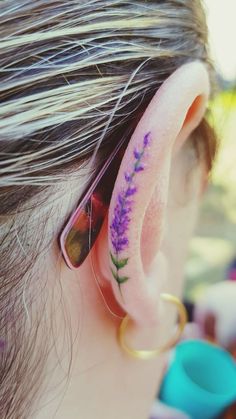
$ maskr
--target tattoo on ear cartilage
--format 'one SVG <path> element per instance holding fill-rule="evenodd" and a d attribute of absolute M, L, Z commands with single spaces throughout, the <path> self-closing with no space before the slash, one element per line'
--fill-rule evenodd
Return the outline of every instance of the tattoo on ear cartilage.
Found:
<path fill-rule="evenodd" d="M 126 183 L 126 187 L 118 194 L 117 201 L 114 211 L 114 215 L 113 220 L 110 226 L 110 231 L 111 233 L 113 252 L 110 251 L 110 255 L 113 266 L 111 269 L 113 276 L 117 282 L 121 292 L 121 284 L 127 281 L 129 277 L 122 275 L 119 271 L 127 265 L 129 258 L 121 258 L 121 252 L 128 248 L 129 242 L 127 235 L 130 220 L 129 215 L 132 210 L 132 205 L 134 201 L 130 198 L 137 193 L 137 187 L 134 183 L 134 179 L 138 173 L 144 170 L 144 166 L 142 161 L 145 150 L 150 143 L 150 132 L 144 135 L 142 150 L 140 152 L 135 148 L 133 152 L 134 162 L 131 172 L 125 172 L 124 176 Z"/>

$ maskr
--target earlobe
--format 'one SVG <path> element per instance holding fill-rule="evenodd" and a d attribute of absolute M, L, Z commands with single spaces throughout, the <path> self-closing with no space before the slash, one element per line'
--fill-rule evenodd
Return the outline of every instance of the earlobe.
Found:
<path fill-rule="evenodd" d="M 158 322 L 159 308 L 158 304 L 160 293 L 166 291 L 165 286 L 167 279 L 167 268 L 168 262 L 162 252 L 161 245 L 165 219 L 171 160 L 173 154 L 177 152 L 187 138 L 203 117 L 205 110 L 209 92 L 209 83 L 208 76 L 205 66 L 199 61 L 182 66 L 172 74 L 155 94 L 138 124 L 133 134 L 123 157 L 112 194 L 108 216 L 108 248 L 109 278 L 116 298 L 120 305 L 126 310 L 136 323 L 143 324 L 154 324 Z"/>

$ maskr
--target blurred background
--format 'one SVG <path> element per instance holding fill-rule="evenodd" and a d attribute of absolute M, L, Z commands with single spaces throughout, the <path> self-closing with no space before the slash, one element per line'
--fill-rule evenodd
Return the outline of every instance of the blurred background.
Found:
<path fill-rule="evenodd" d="M 195 302 L 201 296 L 209 285 L 227 278 L 229 265 L 236 259 L 236 88 L 236 55 L 235 51 L 236 29 L 236 0 L 204 0 L 210 34 L 210 46 L 211 54 L 217 73 L 220 90 L 211 104 L 211 122 L 217 131 L 220 141 L 219 151 L 211 178 L 211 182 L 202 204 L 196 233 L 191 243 L 189 258 L 186 269 L 186 280 L 185 299 Z"/>

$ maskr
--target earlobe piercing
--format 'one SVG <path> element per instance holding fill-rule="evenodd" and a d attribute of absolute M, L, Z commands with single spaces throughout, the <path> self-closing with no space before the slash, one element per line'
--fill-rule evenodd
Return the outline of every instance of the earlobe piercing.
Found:
<path fill-rule="evenodd" d="M 118 333 L 118 341 L 123 350 L 131 356 L 138 359 L 146 360 L 157 357 L 162 353 L 170 349 L 177 343 L 180 338 L 185 326 L 187 322 L 187 312 L 185 307 L 181 301 L 176 297 L 167 293 L 163 293 L 159 296 L 165 301 L 173 304 L 177 307 L 179 316 L 179 324 L 177 332 L 175 336 L 171 338 L 169 342 L 158 348 L 153 350 L 140 350 L 129 348 L 125 341 L 124 337 L 127 326 L 129 320 L 129 316 L 127 315 L 124 317 L 120 325 Z"/>

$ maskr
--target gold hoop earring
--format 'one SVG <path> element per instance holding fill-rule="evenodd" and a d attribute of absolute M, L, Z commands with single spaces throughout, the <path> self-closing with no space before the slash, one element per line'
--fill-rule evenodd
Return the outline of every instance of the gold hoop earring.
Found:
<path fill-rule="evenodd" d="M 119 343 L 122 348 L 130 355 L 135 358 L 146 360 L 153 358 L 160 355 L 161 353 L 166 351 L 174 346 L 178 341 L 181 336 L 187 321 L 187 312 L 185 307 L 181 301 L 176 297 L 170 294 L 166 293 L 162 293 L 161 298 L 165 301 L 173 304 L 177 307 L 179 316 L 179 324 L 177 332 L 175 336 L 168 342 L 161 347 L 153 350 L 139 350 L 133 349 L 128 347 L 125 341 L 124 337 L 126 329 L 129 319 L 129 315 L 125 316 L 122 321 L 119 328 Z"/>

